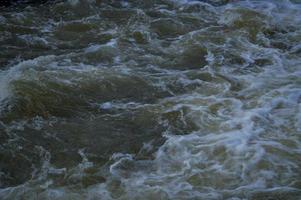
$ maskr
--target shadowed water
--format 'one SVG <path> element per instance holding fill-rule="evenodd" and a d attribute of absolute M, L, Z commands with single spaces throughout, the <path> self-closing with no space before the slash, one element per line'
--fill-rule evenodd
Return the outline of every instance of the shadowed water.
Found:
<path fill-rule="evenodd" d="M 233 199 L 275 199 L 295 200 L 301 198 L 301 7 L 300 1 L 278 0 L 207 1 L 171 0 L 126 1 L 72 0 L 49 3 L 0 8 L 0 199 L 121 199 L 202 199 L 206 200 Z"/>

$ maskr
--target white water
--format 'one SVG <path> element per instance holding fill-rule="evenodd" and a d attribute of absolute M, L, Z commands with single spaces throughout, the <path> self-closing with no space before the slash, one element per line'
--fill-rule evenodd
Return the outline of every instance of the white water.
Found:
<path fill-rule="evenodd" d="M 89 43 L 78 51 L 70 52 L 57 56 L 41 56 L 32 60 L 24 61 L 0 73 L 0 102 L 9 101 L 15 97 L 14 80 L 34 81 L 33 86 L 45 86 L 39 81 L 44 80 L 46 85 L 54 79 L 67 89 L 66 95 L 74 95 L 80 99 L 81 95 L 87 98 L 90 104 L 96 105 L 96 114 L 92 113 L 86 121 L 90 122 L 99 117 L 108 117 L 108 123 L 115 120 L 125 112 L 134 119 L 131 123 L 138 121 L 134 129 L 141 131 L 141 135 L 148 133 L 148 129 L 140 130 L 138 125 L 152 121 L 152 115 L 165 129 L 158 133 L 167 140 L 159 146 L 154 139 L 144 141 L 139 152 L 113 152 L 108 161 L 102 166 L 93 161 L 93 151 L 89 153 L 89 146 L 77 150 L 82 160 L 72 167 L 57 167 L 51 160 L 51 148 L 36 147 L 43 162 L 40 168 L 32 172 L 32 178 L 21 184 L 0 189 L 0 198 L 5 199 L 159 199 L 295 199 L 301 198 L 301 81 L 300 37 L 301 6 L 287 1 L 248 1 L 234 2 L 224 6 L 215 7 L 205 3 L 182 1 L 176 3 L 174 9 L 179 12 L 184 10 L 190 5 L 200 5 L 205 7 L 215 21 L 211 28 L 216 28 L 216 32 L 208 32 L 208 27 L 191 31 L 172 40 L 170 46 L 154 48 L 164 55 L 158 55 L 146 48 L 142 51 L 138 45 L 124 48 L 122 44 L 122 38 L 112 39 L 106 44 Z M 177 55 L 196 44 L 205 46 L 207 51 L 205 66 L 195 69 L 182 69 L 165 67 L 163 60 L 172 54 Z M 37 133 L 52 135 L 55 124 L 61 120 L 68 124 L 68 117 L 51 116 L 57 120 L 40 118 L 18 119 L 14 121 L 24 128 L 50 126 L 45 130 Z M 86 94 L 82 88 L 89 88 L 91 82 L 98 83 L 95 94 L 112 87 L 110 99 L 95 99 Z M 262 32 L 257 33 L 255 43 L 251 35 L 253 30 L 251 26 L 263 26 L 275 31 L 277 35 L 270 38 Z M 92 177 L 104 176 L 106 181 L 98 180 L 94 183 L 83 186 L 85 177 L 90 177 L 89 170 L 94 172 Z M 153 96 L 143 92 L 148 90 L 151 84 L 154 95 L 161 90 L 169 94 L 153 101 L 149 100 Z M 76 101 L 62 94 L 59 89 L 49 84 L 49 91 L 55 91 L 56 97 L 68 101 Z M 115 58 L 93 66 L 96 58 L 106 53 Z M 18 134 L 13 122 L 4 123 L 8 133 Z M 104 145 L 97 134 L 99 130 L 90 129 L 96 132 L 90 143 Z M 273 46 L 275 41 L 287 43 L 290 47 L 282 49 Z M 31 70 L 40 72 L 36 82 L 29 75 Z M 161 41 L 155 37 L 148 47 L 159 45 Z M 129 132 L 118 132 L 122 127 L 116 127 L 117 138 Z M 214 39 L 214 34 L 223 35 L 222 42 Z M 82 63 L 72 63 L 75 57 L 80 57 Z M 144 59 L 149 62 L 147 66 L 137 64 Z M 80 5 L 80 1 L 70 1 L 73 7 Z M 92 65 L 83 61 L 89 58 L 93 59 Z M 132 97 L 122 97 L 123 92 L 130 93 Z M 134 51 L 142 54 L 131 57 Z M 203 15 L 195 11 L 192 16 Z M 92 58 L 91 53 L 101 52 Z M 66 104 L 54 102 L 53 106 Z M 85 112 L 76 107 L 72 107 L 79 112 Z M 277 29 L 285 29 L 280 34 Z M 113 99 L 120 94 L 120 99 Z M 132 6 L 130 1 L 126 6 Z M 175 15 L 173 10 L 169 15 Z M 133 60 L 127 61 L 128 56 Z"/>

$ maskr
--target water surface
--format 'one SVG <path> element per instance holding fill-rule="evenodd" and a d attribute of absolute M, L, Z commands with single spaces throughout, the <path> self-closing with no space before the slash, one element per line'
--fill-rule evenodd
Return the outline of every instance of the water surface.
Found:
<path fill-rule="evenodd" d="M 43 4 L 0 8 L 0 199 L 49 199 L 54 200 L 75 199 L 196 199 L 213 200 L 274 199 L 297 200 L 301 197 L 301 5 L 298 1 L 278 0 L 221 1 L 131 0 L 126 1 L 70 0 Z"/>

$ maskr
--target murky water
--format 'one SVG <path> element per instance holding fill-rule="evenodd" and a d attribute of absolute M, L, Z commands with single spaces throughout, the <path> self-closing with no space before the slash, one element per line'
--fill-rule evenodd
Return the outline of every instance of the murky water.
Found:
<path fill-rule="evenodd" d="M 222 1 L 132 0 L 124 1 L 74 0 L 21 7 L 1 8 L 0 15 L 0 199 L 121 199 L 202 199 L 206 200 L 227 199 L 267 199 L 296 200 L 301 198 L 301 5 L 299 1 L 277 0 Z"/>

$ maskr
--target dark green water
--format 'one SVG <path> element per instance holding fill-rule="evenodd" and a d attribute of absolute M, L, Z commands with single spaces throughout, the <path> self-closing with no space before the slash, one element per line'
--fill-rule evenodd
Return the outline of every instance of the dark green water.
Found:
<path fill-rule="evenodd" d="M 49 199 L 53 200 L 100 199 L 145 199 L 264 200 L 301 200 L 301 5 L 299 1 L 277 0 L 222 1 L 130 0 L 126 1 L 70 0 L 44 4 L 0 9 L 0 199 Z"/>

